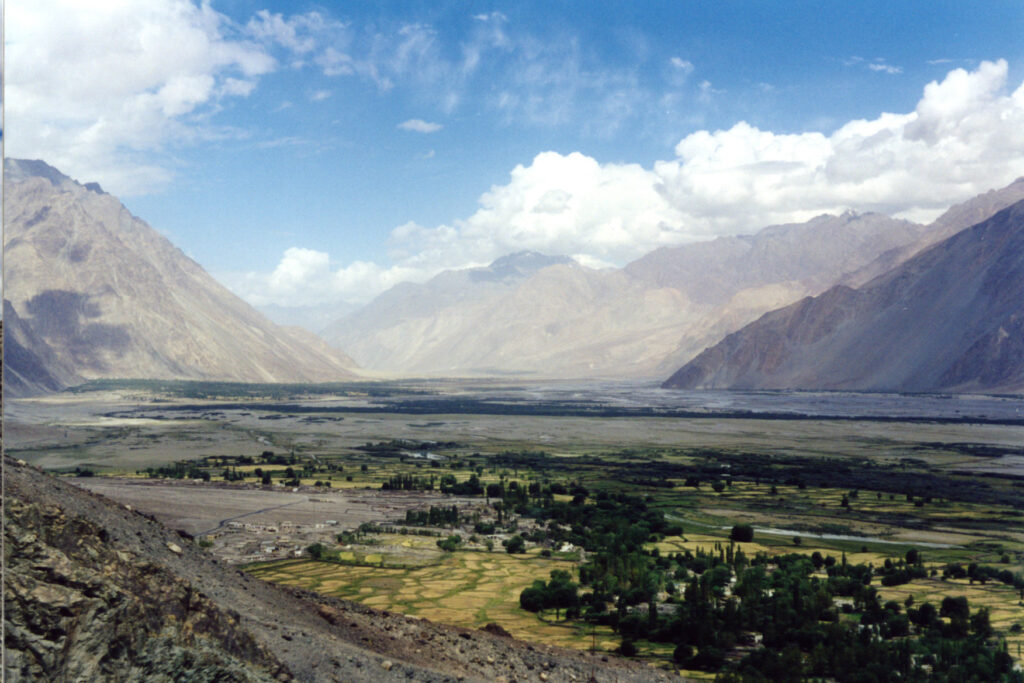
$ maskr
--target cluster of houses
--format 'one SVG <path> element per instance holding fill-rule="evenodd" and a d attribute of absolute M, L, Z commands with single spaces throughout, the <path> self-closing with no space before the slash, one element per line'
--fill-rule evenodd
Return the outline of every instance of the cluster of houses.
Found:
<path fill-rule="evenodd" d="M 232 562 L 245 563 L 303 556 L 308 545 L 325 540 L 325 533 L 332 532 L 338 525 L 338 520 L 331 520 L 310 524 L 298 524 L 288 520 L 275 523 L 231 521 L 226 524 L 224 530 L 208 536 L 211 540 L 215 539 L 226 547 L 235 551 L 229 553 Z M 266 539 L 265 535 L 274 535 Z"/>

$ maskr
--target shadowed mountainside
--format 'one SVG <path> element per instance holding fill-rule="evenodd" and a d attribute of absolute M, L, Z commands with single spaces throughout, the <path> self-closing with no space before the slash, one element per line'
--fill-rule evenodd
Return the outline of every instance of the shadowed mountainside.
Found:
<path fill-rule="evenodd" d="M 708 349 L 673 374 L 664 384 L 665 388 L 796 389 L 1024 392 L 1024 204 L 1023 200 L 980 223 L 937 244 L 857 289 L 842 285 L 767 315 Z"/>

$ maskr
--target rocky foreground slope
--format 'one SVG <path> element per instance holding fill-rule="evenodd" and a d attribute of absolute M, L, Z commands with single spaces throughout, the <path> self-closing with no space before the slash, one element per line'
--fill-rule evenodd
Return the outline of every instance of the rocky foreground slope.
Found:
<path fill-rule="evenodd" d="M 43 162 L 7 159 L 4 165 L 4 317 L 18 353 L 8 358 L 9 395 L 46 391 L 94 378 L 214 379 L 255 382 L 328 381 L 352 378 L 354 363 L 342 353 L 278 327 L 219 284 L 197 264 L 95 183 L 79 184 Z"/>
<path fill-rule="evenodd" d="M 1024 200 L 934 246 L 859 288 L 840 286 L 768 314 L 705 351 L 677 371 L 664 384 L 665 388 L 874 390 L 917 392 L 942 391 L 1024 392 Z"/>
<path fill-rule="evenodd" d="M 646 681 L 668 679 L 669 675 L 641 663 L 526 643 L 487 632 L 444 626 L 306 592 L 260 582 L 234 568 L 219 563 L 185 537 L 140 514 L 18 462 L 4 458 L 4 674 L 6 680 L 289 681 L 502 681 Z"/>

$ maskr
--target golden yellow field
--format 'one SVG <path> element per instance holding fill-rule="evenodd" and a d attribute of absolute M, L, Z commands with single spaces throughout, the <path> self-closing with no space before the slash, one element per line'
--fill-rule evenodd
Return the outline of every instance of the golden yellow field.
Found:
<path fill-rule="evenodd" d="M 397 569 L 371 566 L 346 565 L 305 560 L 291 560 L 250 567 L 248 572 L 262 579 L 293 585 L 361 602 L 369 606 L 465 627 L 476 628 L 495 622 L 517 637 L 581 649 L 590 648 L 595 642 L 598 649 L 611 650 L 618 646 L 618 640 L 607 627 L 598 627 L 595 633 L 564 621 L 555 621 L 554 614 L 545 613 L 540 617 L 519 608 L 519 593 L 536 579 L 547 579 L 552 569 L 574 570 L 574 563 L 530 554 L 513 555 L 497 550 L 493 552 L 467 551 L 439 554 L 437 563 L 426 567 Z M 434 539 L 414 536 L 387 536 L 387 543 L 414 547 L 434 543 Z"/>

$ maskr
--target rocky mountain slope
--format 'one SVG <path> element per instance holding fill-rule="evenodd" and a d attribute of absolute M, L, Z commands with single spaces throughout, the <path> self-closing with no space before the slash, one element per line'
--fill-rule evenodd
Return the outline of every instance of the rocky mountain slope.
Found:
<path fill-rule="evenodd" d="M 401 284 L 323 332 L 326 339 L 351 353 L 363 367 L 404 374 L 517 373 L 559 377 L 629 376 L 643 377 L 665 372 L 724 335 L 772 309 L 828 287 L 846 269 L 862 267 L 887 250 L 914 243 L 924 231 L 923 226 L 878 215 L 848 213 L 841 216 L 822 216 L 804 224 L 769 227 L 753 236 L 733 237 L 656 251 L 622 269 L 592 270 L 569 260 L 523 254 L 506 257 L 486 268 L 445 272 L 423 285 Z"/>
<path fill-rule="evenodd" d="M 906 391 L 1024 391 L 1024 200 L 939 243 L 857 289 L 842 285 L 767 315 L 703 352 L 664 382 L 667 388 L 779 389 L 784 388 Z"/>
<path fill-rule="evenodd" d="M 444 626 L 306 592 L 266 584 L 216 561 L 189 539 L 149 518 L 21 463 L 4 458 L 4 528 L 5 680 L 289 681 L 452 681 L 461 680 L 636 681 L 668 680 L 669 675 L 641 663 L 526 643 L 491 633 Z"/>
<path fill-rule="evenodd" d="M 352 377 L 354 364 L 344 354 L 279 328 L 212 279 L 202 268 L 94 183 L 82 186 L 41 161 L 5 160 L 4 197 L 4 318 L 11 321 L 9 331 L 19 350 L 8 358 L 12 392 L 43 391 L 93 378 L 174 378 L 217 379 L 258 382 L 339 380 Z"/>
<path fill-rule="evenodd" d="M 1024 199 L 1024 176 L 1003 188 L 991 190 L 962 203 L 953 206 L 942 214 L 923 231 L 918 239 L 909 244 L 886 250 L 876 259 L 865 266 L 851 270 L 836 284 L 845 284 L 852 287 L 857 287 L 894 268 L 928 247 L 989 218 L 999 211 Z"/>

